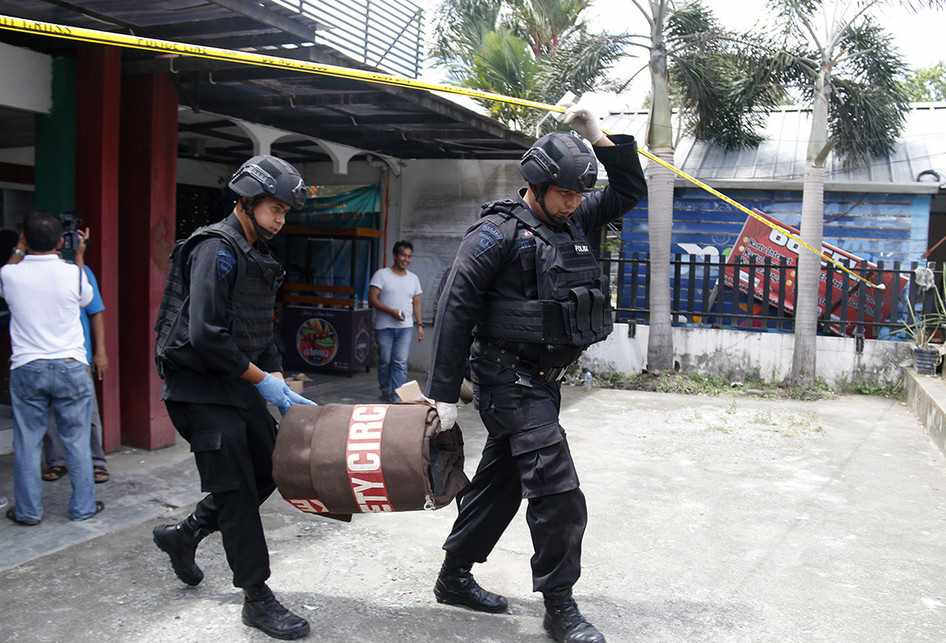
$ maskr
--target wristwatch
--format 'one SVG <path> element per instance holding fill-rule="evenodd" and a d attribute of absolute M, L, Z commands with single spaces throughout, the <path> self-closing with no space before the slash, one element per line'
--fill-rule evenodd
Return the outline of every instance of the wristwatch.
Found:
<path fill-rule="evenodd" d="M 422 323 L 416 322 L 415 321 L 414 326 L 420 328 L 424 328 L 424 324 Z"/>

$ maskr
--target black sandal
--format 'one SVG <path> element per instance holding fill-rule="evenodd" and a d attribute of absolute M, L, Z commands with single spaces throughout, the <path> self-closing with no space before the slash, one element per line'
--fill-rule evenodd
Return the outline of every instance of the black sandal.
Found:
<path fill-rule="evenodd" d="M 8 509 L 5 515 L 10 520 L 18 524 L 25 526 L 37 526 L 40 522 L 39 520 L 35 521 L 30 521 L 17 519 L 15 515 L 15 506 Z"/>
<path fill-rule="evenodd" d="M 50 466 L 41 476 L 43 481 L 56 481 L 63 477 L 67 472 L 67 468 L 64 466 L 57 466 Z"/>
<path fill-rule="evenodd" d="M 104 510 L 105 506 L 104 502 L 96 500 L 95 503 L 96 508 L 93 514 L 85 518 L 75 519 L 77 518 L 69 518 L 72 520 L 86 520 L 95 516 L 100 513 Z"/>

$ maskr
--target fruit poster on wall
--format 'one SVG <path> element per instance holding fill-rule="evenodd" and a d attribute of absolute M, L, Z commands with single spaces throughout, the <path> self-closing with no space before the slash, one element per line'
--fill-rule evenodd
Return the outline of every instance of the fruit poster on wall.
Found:
<path fill-rule="evenodd" d="M 305 361 L 314 366 L 324 366 L 332 362 L 338 351 L 338 334 L 330 322 L 317 317 L 313 317 L 304 322 L 299 328 L 296 334 L 296 347 L 299 354 Z"/>
<path fill-rule="evenodd" d="M 353 310 L 288 306 L 284 311 L 282 329 L 285 348 L 284 363 L 288 366 L 305 369 L 322 369 L 350 371 L 367 367 L 371 349 L 371 313 L 369 309 Z"/>

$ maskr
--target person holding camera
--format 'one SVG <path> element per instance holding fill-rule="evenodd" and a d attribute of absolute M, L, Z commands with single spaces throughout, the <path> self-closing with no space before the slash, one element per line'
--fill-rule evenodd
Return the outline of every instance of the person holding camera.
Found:
<path fill-rule="evenodd" d="M 94 296 L 84 270 L 84 255 L 88 230 L 78 232 L 73 265 L 63 262 L 57 253 L 64 244 L 62 222 L 49 212 L 35 211 L 25 217 L 21 237 L 8 262 L 0 271 L 0 294 L 6 301 L 11 313 L 10 330 L 12 352 L 10 384 L 11 402 L 14 424 L 14 485 L 15 505 L 5 512 L 8 519 L 25 526 L 38 525 L 43 517 L 40 453 L 50 411 L 54 412 L 65 451 L 73 492 L 67 509 L 71 520 L 84 520 L 102 511 L 105 503 L 96 501 L 90 447 L 90 416 L 94 387 L 90 377 L 83 330 L 80 321 L 81 308 L 89 304 Z"/>

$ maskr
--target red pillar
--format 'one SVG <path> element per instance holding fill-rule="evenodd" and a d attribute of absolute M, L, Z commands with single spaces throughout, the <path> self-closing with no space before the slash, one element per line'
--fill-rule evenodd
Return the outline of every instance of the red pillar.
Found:
<path fill-rule="evenodd" d="M 125 444 L 148 449 L 170 446 L 175 443 L 175 430 L 160 399 L 162 383 L 156 372 L 153 360 L 154 333 L 153 324 L 160 301 L 167 272 L 168 256 L 175 238 L 178 92 L 167 74 L 125 76 L 122 89 L 120 219 L 119 230 L 122 246 L 120 257 L 121 282 L 119 291 L 121 314 L 119 345 L 122 367 L 122 394 L 121 405 L 122 439 Z"/>
<path fill-rule="evenodd" d="M 103 446 L 106 453 L 118 450 L 121 444 L 120 399 L 121 365 L 118 334 L 119 324 L 119 217 L 119 129 L 121 101 L 121 51 L 117 47 L 83 46 L 78 48 L 77 67 L 76 205 L 85 226 L 90 228 L 91 243 L 86 254 L 86 262 L 95 274 L 105 307 L 106 348 L 110 365 L 98 387 L 100 410 L 103 426 Z"/>

